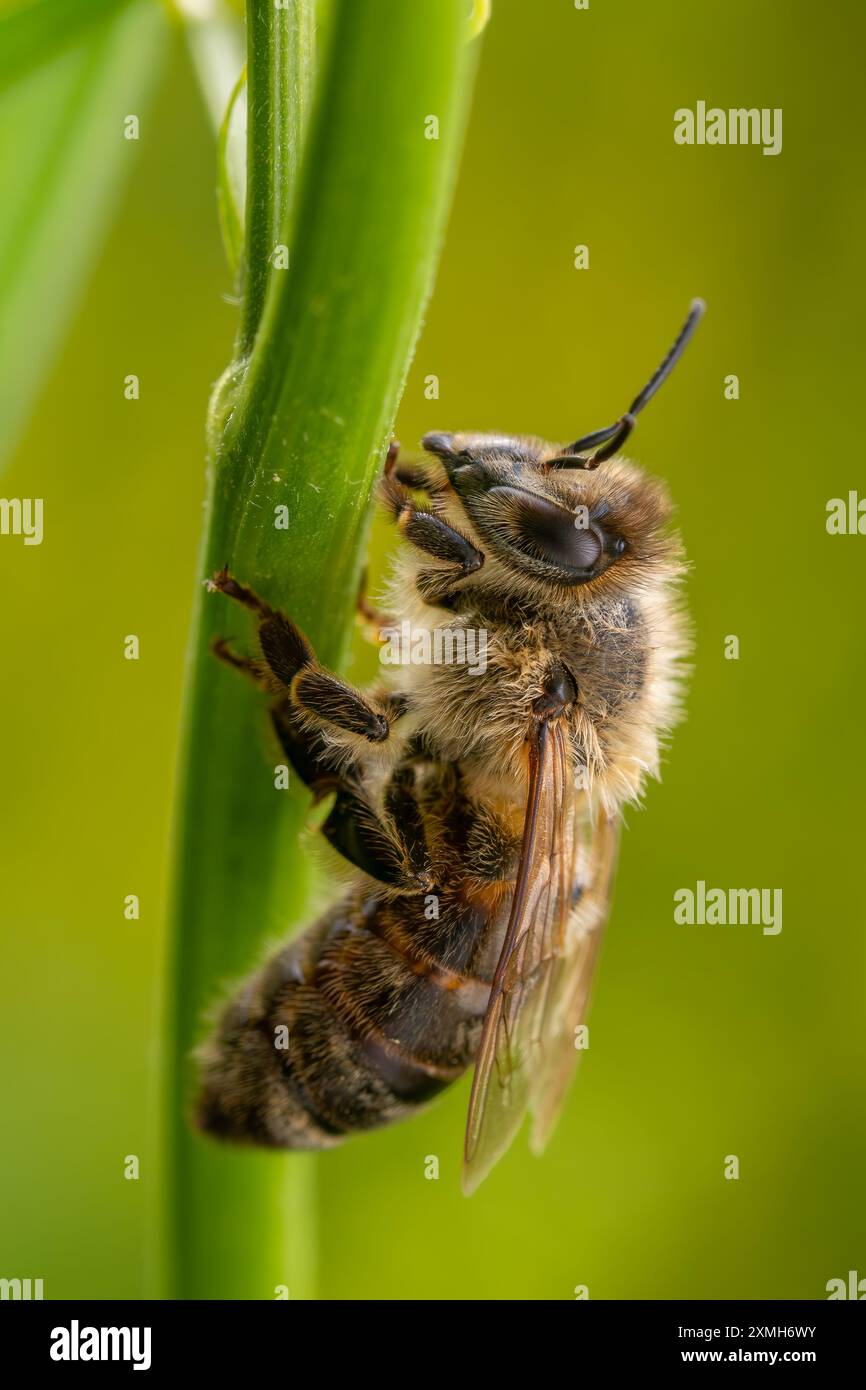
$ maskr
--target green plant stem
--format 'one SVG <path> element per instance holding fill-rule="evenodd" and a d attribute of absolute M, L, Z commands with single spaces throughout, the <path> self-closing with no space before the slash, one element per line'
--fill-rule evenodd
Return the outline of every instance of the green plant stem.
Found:
<path fill-rule="evenodd" d="M 271 156 L 266 160 L 254 158 L 248 145 L 244 276 L 245 288 L 239 334 L 239 351 L 243 358 L 251 351 L 274 270 L 274 250 L 287 233 L 290 198 L 296 186 L 310 93 L 315 21 L 314 0 L 296 0 L 287 10 L 278 9 L 272 0 L 252 0 L 248 7 L 247 38 L 247 119 L 252 138 L 259 146 L 266 139 Z"/>
<path fill-rule="evenodd" d="M 465 44 L 466 0 L 337 0 L 294 197 L 256 166 L 296 149 L 273 124 L 274 100 L 286 87 L 253 72 L 259 54 L 275 55 L 266 42 L 249 47 L 250 119 L 247 237 L 249 273 L 240 344 L 250 354 L 221 383 L 211 420 L 212 473 L 200 578 L 225 564 L 301 623 L 326 664 L 339 665 L 351 625 L 370 488 L 383 457 L 433 275 L 459 153 L 476 46 Z M 169 1097 L 171 1292 L 180 1297 L 272 1298 L 279 1284 L 297 1298 L 312 1295 L 312 1170 L 310 1157 L 231 1149 L 201 1139 L 188 1126 L 189 1052 L 201 1033 L 203 1013 L 306 911 L 307 856 L 296 841 L 308 800 L 302 789 L 275 791 L 272 767 L 283 758 L 270 743 L 262 697 L 209 654 L 211 639 L 221 632 L 248 641 L 247 623 L 223 598 L 200 593 L 195 620 L 180 795 L 172 992 L 174 1078 Z M 262 268 L 276 227 L 290 251 L 290 270 Z M 425 118 L 438 116 L 439 140 L 425 140 Z M 275 507 L 288 507 L 289 530 L 275 526 Z"/>

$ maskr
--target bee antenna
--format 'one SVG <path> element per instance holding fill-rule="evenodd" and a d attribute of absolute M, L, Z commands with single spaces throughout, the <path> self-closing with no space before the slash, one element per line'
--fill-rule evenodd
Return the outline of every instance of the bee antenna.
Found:
<path fill-rule="evenodd" d="M 634 428 L 636 417 L 652 398 L 669 375 L 683 353 L 705 311 L 705 302 L 698 298 L 692 301 L 687 319 L 668 353 L 651 378 L 635 398 L 626 413 L 612 425 L 586 435 L 570 444 L 561 454 L 549 462 L 548 467 L 593 469 L 617 452 Z M 589 458 L 577 457 L 584 451 L 600 445 L 604 446 Z"/>

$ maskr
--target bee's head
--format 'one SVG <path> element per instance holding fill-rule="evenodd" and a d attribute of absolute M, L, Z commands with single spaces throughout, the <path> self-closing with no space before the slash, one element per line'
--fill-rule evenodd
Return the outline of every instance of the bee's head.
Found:
<path fill-rule="evenodd" d="M 695 300 L 676 342 L 651 380 L 617 423 L 561 447 L 533 437 L 434 433 L 424 436 L 423 447 L 440 460 L 448 479 L 448 491 L 471 524 L 483 550 L 514 575 L 559 588 L 584 586 L 607 576 L 627 584 L 639 583 L 644 573 L 675 552 L 664 531 L 671 509 L 664 486 L 616 455 L 633 428 L 636 416 L 662 383 L 681 354 L 703 312 L 703 302 Z"/>
<path fill-rule="evenodd" d="M 496 559 L 508 571 L 558 588 L 583 586 L 615 570 L 617 579 L 629 584 L 640 578 L 640 571 L 662 559 L 669 545 L 665 531 L 671 509 L 664 486 L 621 458 L 606 460 L 595 469 L 568 473 L 552 467 L 550 461 L 562 455 L 557 446 L 529 437 L 426 435 L 423 446 L 441 460 L 457 502 L 489 560 Z"/>

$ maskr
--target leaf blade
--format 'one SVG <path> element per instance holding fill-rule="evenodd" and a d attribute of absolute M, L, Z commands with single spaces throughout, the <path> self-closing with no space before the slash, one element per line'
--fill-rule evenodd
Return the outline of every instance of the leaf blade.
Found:
<path fill-rule="evenodd" d="M 42 67 L 31 70 L 0 95 L 0 199 L 5 209 L 0 236 L 0 464 L 7 460 L 27 422 L 41 385 L 56 359 L 70 321 L 80 303 L 136 148 L 134 142 L 123 139 L 123 116 L 140 113 L 159 75 L 167 24 L 157 7 L 141 2 L 123 5 L 100 25 L 91 25 L 81 41 L 54 53 Z M 27 144 L 21 149 L 21 131 L 27 131 Z"/>

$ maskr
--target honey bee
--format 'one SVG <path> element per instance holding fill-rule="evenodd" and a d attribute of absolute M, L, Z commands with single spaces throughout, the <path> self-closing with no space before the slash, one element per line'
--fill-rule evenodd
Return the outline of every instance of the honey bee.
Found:
<path fill-rule="evenodd" d="M 280 949 L 228 1003 L 202 1052 L 197 1124 L 210 1135 L 288 1149 L 324 1149 L 415 1112 L 475 1062 L 464 1150 L 463 1190 L 471 1192 L 503 1154 L 529 1110 L 532 1149 L 541 1150 L 555 1123 L 574 1065 L 611 891 L 622 808 L 640 795 L 679 712 L 682 662 L 689 645 L 678 587 L 685 565 L 666 490 L 619 453 L 638 416 L 678 361 L 705 308 L 698 299 L 666 358 L 620 420 L 562 447 L 524 436 L 429 433 L 423 461 L 405 465 L 392 445 L 378 493 L 404 540 L 388 599 L 404 624 L 448 639 L 450 652 L 471 632 L 485 634 L 484 663 L 406 661 L 364 693 L 322 668 L 297 625 L 224 570 L 209 585 L 253 612 L 262 656 L 250 660 L 219 641 L 216 654 L 271 692 L 270 719 L 285 756 L 317 800 L 332 799 L 320 830 L 352 869 L 351 888 L 315 924 Z"/>

